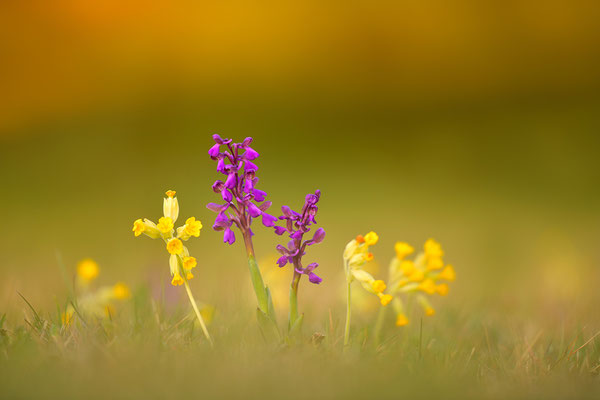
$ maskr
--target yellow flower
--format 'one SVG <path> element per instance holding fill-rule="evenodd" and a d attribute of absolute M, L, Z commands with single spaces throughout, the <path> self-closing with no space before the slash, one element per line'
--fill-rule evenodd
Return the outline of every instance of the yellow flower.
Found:
<path fill-rule="evenodd" d="M 113 294 L 116 299 L 123 300 L 128 298 L 132 295 L 131 294 L 129 287 L 125 284 L 121 282 L 117 282 L 113 287 Z"/>
<path fill-rule="evenodd" d="M 167 190 L 165 194 L 170 198 L 172 198 L 176 195 L 176 191 L 172 190 Z"/>
<path fill-rule="evenodd" d="M 189 270 L 196 267 L 197 265 L 197 261 L 195 257 L 184 257 L 183 260 L 183 265 L 184 269 Z"/>
<path fill-rule="evenodd" d="M 397 257 L 400 261 L 401 260 L 408 255 L 414 252 L 414 248 L 410 245 L 408 243 L 402 242 L 397 242 L 394 247 L 396 252 Z"/>
<path fill-rule="evenodd" d="M 427 258 L 439 258 L 443 257 L 444 254 L 440 244 L 433 239 L 428 239 L 425 243 L 424 245 L 425 255 Z"/>
<path fill-rule="evenodd" d="M 167 216 L 168 217 L 161 217 L 159 220 L 159 224 L 158 222 L 157 227 L 161 233 L 166 234 L 168 234 L 173 229 L 174 225 L 173 220 L 172 218 Z"/>
<path fill-rule="evenodd" d="M 190 236 L 199 237 L 201 228 L 202 228 L 202 225 L 201 221 L 195 219 L 195 217 L 191 217 L 186 220 L 185 226 L 185 230 L 186 234 Z"/>
<path fill-rule="evenodd" d="M 186 277 L 187 280 L 189 280 L 193 279 L 194 275 L 190 272 L 187 272 Z"/>
<path fill-rule="evenodd" d="M 173 255 L 181 254 L 183 251 L 183 244 L 180 239 L 174 238 L 167 242 L 167 246 L 166 247 L 168 252 Z"/>
<path fill-rule="evenodd" d="M 386 288 L 386 284 L 381 280 L 376 280 L 372 283 L 372 287 L 375 292 L 379 293 L 383 292 Z"/>
<path fill-rule="evenodd" d="M 401 262 L 400 267 L 404 274 L 404 275 L 408 276 L 412 274 L 416 269 L 416 268 L 413 261 L 407 260 L 405 260 Z"/>
<path fill-rule="evenodd" d="M 93 280 L 98 276 L 99 272 L 98 264 L 93 260 L 88 258 L 83 260 L 78 263 L 77 269 L 77 273 L 80 279 L 85 282 L 89 282 Z"/>
<path fill-rule="evenodd" d="M 409 320 L 407 318 L 404 314 L 401 313 L 397 315 L 396 322 L 396 326 L 401 327 L 401 326 L 405 326 L 409 324 Z"/>
<path fill-rule="evenodd" d="M 433 280 L 429 278 L 428 278 L 419 284 L 419 289 L 423 291 L 428 294 L 434 294 L 436 289 L 435 288 L 435 284 Z"/>
<path fill-rule="evenodd" d="M 172 279 L 172 282 L 171 282 L 173 286 L 178 286 L 183 284 L 184 282 L 184 281 L 180 275 L 179 272 L 176 272 Z"/>
<path fill-rule="evenodd" d="M 426 306 L 424 310 L 426 316 L 433 316 L 435 314 L 435 310 L 430 306 Z"/>
<path fill-rule="evenodd" d="M 134 234 L 136 237 L 141 235 L 145 230 L 145 225 L 142 219 L 138 219 L 134 221 L 133 229 L 131 230 L 135 233 Z"/>
<path fill-rule="evenodd" d="M 173 196 L 175 196 L 175 191 L 168 191 L 166 193 L 168 197 L 164 198 L 163 205 L 163 212 L 164 216 L 172 219 L 172 221 L 176 221 L 178 217 L 179 213 L 179 206 L 177 198 Z"/>
<path fill-rule="evenodd" d="M 437 278 L 446 280 L 450 281 L 454 281 L 456 277 L 456 275 L 452 265 L 447 265 L 440 273 Z"/>
<path fill-rule="evenodd" d="M 379 238 L 377 234 L 374 232 L 372 231 L 370 232 L 364 236 L 364 240 L 366 245 L 369 246 L 375 245 L 378 242 Z"/>
<path fill-rule="evenodd" d="M 412 272 L 408 277 L 410 281 L 417 282 L 418 282 L 423 280 L 425 276 L 424 272 L 420 270 L 415 268 Z"/>
<path fill-rule="evenodd" d="M 435 288 L 436 291 L 439 295 L 443 296 L 447 295 L 449 290 L 449 286 L 445 283 L 444 283 L 437 285 Z"/>
<path fill-rule="evenodd" d="M 442 259 L 438 257 L 434 257 L 436 258 L 430 258 L 427 263 L 427 269 L 430 270 L 440 269 L 443 268 L 444 264 Z"/>
<path fill-rule="evenodd" d="M 383 295 L 382 293 L 378 293 L 382 306 L 386 306 L 391 302 L 393 298 L 391 295 L 387 294 Z"/>

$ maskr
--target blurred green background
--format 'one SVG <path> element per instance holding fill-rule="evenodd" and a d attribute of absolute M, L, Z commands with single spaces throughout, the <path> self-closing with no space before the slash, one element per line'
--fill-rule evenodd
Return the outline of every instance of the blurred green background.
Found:
<path fill-rule="evenodd" d="M 459 275 L 448 296 L 434 304 L 440 311 L 480 309 L 553 322 L 584 314 L 597 327 L 600 311 L 592 306 L 597 297 L 600 225 L 600 6 L 587 1 L 421 2 L 304 2 L 300 4 L 253 4 L 241 3 L 110 1 L 100 3 L 71 1 L 0 3 L 0 181 L 3 185 L 0 266 L 0 311 L 7 311 L 9 320 L 20 320 L 23 304 L 15 292 L 22 292 L 35 306 L 51 310 L 66 294 L 57 261 L 57 251 L 71 273 L 81 258 L 91 257 L 101 265 L 101 282 L 124 281 L 135 287 L 168 285 L 168 257 L 161 244 L 131 235 L 131 222 L 140 216 L 158 220 L 165 189 L 176 189 L 184 217 L 194 215 L 205 223 L 201 238 L 189 244 L 201 265 L 191 285 L 199 298 L 225 311 L 251 298 L 242 243 L 229 247 L 210 228 L 214 216 L 204 205 L 219 198 L 209 188 L 218 175 L 207 153 L 213 132 L 239 140 L 252 135 L 259 158 L 260 187 L 268 192 L 275 213 L 284 204 L 299 208 L 306 193 L 322 189 L 319 222 L 329 233 L 324 243 L 311 249 L 308 259 L 319 262 L 323 285 L 301 285 L 301 307 L 311 312 L 308 324 L 318 325 L 331 309 L 337 319 L 343 316 L 341 249 L 354 235 L 375 229 L 382 239 L 374 250 L 383 276 L 397 239 L 419 246 L 430 236 L 441 242 Z M 258 258 L 269 258 L 280 239 L 263 227 L 255 229 Z M 272 275 L 273 285 L 286 286 L 291 270 Z"/>

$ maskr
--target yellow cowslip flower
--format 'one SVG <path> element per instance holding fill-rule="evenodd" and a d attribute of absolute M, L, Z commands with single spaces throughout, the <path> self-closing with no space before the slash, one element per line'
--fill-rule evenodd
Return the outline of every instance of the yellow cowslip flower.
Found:
<path fill-rule="evenodd" d="M 454 269 L 451 265 L 447 265 L 440 273 L 437 277 L 438 279 L 442 279 L 450 281 L 454 281 L 456 277 L 456 275 Z"/>
<path fill-rule="evenodd" d="M 196 267 L 197 265 L 197 261 L 195 257 L 189 257 L 189 256 L 183 258 L 183 268 L 187 270 L 189 270 Z"/>
<path fill-rule="evenodd" d="M 173 286 L 179 286 L 183 284 L 184 282 L 178 271 L 177 271 L 173 277 L 171 282 Z"/>
<path fill-rule="evenodd" d="M 98 276 L 99 272 L 99 268 L 97 263 L 88 257 L 87 259 L 82 260 L 78 263 L 77 268 L 77 274 L 79 279 L 85 283 L 87 283 L 93 280 Z"/>
<path fill-rule="evenodd" d="M 183 251 L 183 244 L 180 239 L 175 238 L 171 238 L 167 243 L 166 247 L 168 252 L 173 255 L 177 255 L 182 253 Z"/>
<path fill-rule="evenodd" d="M 403 326 L 409 323 L 404 311 L 399 294 L 416 294 L 425 314 L 429 316 L 434 315 L 435 311 L 425 296 L 437 294 L 441 296 L 447 295 L 449 291 L 449 284 L 438 282 L 442 280 L 451 281 L 455 280 L 455 271 L 451 265 L 444 266 L 443 258 L 444 253 L 440 244 L 432 239 L 428 239 L 423 246 L 423 252 L 417 254 L 414 260 L 406 260 L 405 257 L 412 253 L 414 249 L 411 245 L 403 242 L 397 242 L 395 246 L 396 255 L 390 263 L 388 293 L 394 296 L 394 307 L 397 317 L 397 326 Z"/>
<path fill-rule="evenodd" d="M 449 291 L 449 287 L 448 284 L 444 283 L 438 285 L 436 285 L 435 289 L 436 293 L 437 293 L 442 296 L 446 296 L 447 295 Z"/>
<path fill-rule="evenodd" d="M 145 230 L 145 225 L 142 219 L 138 219 L 134 221 L 133 229 L 131 230 L 135 233 L 134 234 L 136 237 L 141 235 Z"/>
<path fill-rule="evenodd" d="M 177 237 L 183 240 L 187 240 L 192 236 L 196 237 L 200 237 L 200 231 L 202 227 L 201 221 L 195 219 L 195 217 L 191 217 L 186 220 L 185 225 L 177 229 Z"/>
<path fill-rule="evenodd" d="M 163 213 L 165 217 L 169 217 L 174 223 L 178 219 L 179 211 L 179 206 L 177 198 L 175 196 L 176 192 L 171 190 L 166 192 L 167 198 L 164 198 L 163 205 Z"/>
<path fill-rule="evenodd" d="M 398 314 L 397 315 L 396 322 L 396 326 L 401 327 L 401 326 L 405 326 L 409 324 L 409 321 L 407 317 L 402 313 Z"/>
<path fill-rule="evenodd" d="M 117 282 L 113 287 L 113 293 L 115 298 L 121 300 L 123 300 L 131 297 L 131 292 L 128 286 L 121 282 Z"/>
<path fill-rule="evenodd" d="M 395 249 L 396 255 L 399 260 L 401 260 L 408 255 L 412 254 L 414 252 L 414 248 L 410 245 L 408 243 L 402 242 L 397 242 L 394 247 Z"/>
<path fill-rule="evenodd" d="M 158 229 L 163 235 L 170 234 L 173 229 L 174 225 L 174 223 L 171 217 L 165 216 L 167 217 L 161 217 L 157 226 Z"/>
<path fill-rule="evenodd" d="M 393 298 L 391 295 L 387 294 L 383 294 L 380 292 L 377 293 L 377 294 L 380 300 L 380 302 L 382 306 L 386 306 L 391 302 Z"/>
<path fill-rule="evenodd" d="M 376 244 L 378 242 L 379 238 L 379 237 L 375 232 L 371 231 L 364 236 L 364 241 L 367 246 L 371 246 Z"/>
<path fill-rule="evenodd" d="M 381 280 L 376 280 L 372 283 L 372 287 L 375 292 L 380 293 L 386 290 L 386 284 Z"/>
<path fill-rule="evenodd" d="M 187 280 L 191 280 L 194 277 L 192 273 L 191 272 L 187 272 L 186 274 L 186 278 Z"/>
<path fill-rule="evenodd" d="M 419 284 L 418 288 L 428 294 L 434 294 L 436 290 L 435 284 L 433 280 L 434 279 L 427 278 Z"/>

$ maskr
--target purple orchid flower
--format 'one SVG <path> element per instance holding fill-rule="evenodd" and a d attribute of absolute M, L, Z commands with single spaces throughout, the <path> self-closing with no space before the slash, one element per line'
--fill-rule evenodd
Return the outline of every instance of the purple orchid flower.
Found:
<path fill-rule="evenodd" d="M 208 152 L 209 157 L 217 162 L 217 171 L 226 176 L 223 180 L 217 180 L 212 186 L 213 191 L 220 194 L 225 203 L 221 205 L 211 203 L 206 206 L 218 214 L 213 227 L 214 231 L 224 231 L 224 242 L 232 245 L 235 241 L 235 235 L 231 227 L 235 224 L 241 231 L 245 238 L 253 235 L 250 226 L 254 218 L 262 217 L 263 226 L 274 227 L 277 218 L 265 212 L 271 205 L 271 201 L 266 201 L 267 193 L 255 187 L 258 181 L 256 177 L 257 166 L 252 161 L 259 157 L 259 153 L 250 147 L 253 138 L 248 137 L 241 143 L 235 143 L 230 139 L 224 139 L 216 134 L 212 136 L 215 143 Z"/>
<path fill-rule="evenodd" d="M 318 267 L 318 263 L 312 263 L 305 267 L 302 266 L 302 258 L 305 254 L 306 247 L 315 244 L 321 243 L 325 237 L 325 231 L 322 227 L 315 230 L 311 239 L 304 239 L 304 235 L 311 230 L 311 225 L 316 223 L 315 217 L 318 210 L 317 204 L 321 195 L 320 189 L 313 194 L 308 194 L 301 212 L 296 212 L 287 206 L 282 206 L 282 211 L 283 215 L 278 219 L 285 222 L 285 226 L 274 226 L 275 234 L 280 235 L 287 233 L 292 240 L 289 242 L 287 247 L 279 244 L 276 248 L 281 255 L 277 262 L 277 266 L 282 267 L 290 263 L 294 266 L 294 281 L 296 285 L 301 275 L 307 275 L 311 283 L 318 284 L 323 280 L 313 272 Z"/>

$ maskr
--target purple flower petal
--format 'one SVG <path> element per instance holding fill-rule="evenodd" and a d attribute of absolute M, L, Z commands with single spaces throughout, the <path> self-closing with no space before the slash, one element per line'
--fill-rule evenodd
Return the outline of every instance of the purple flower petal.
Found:
<path fill-rule="evenodd" d="M 230 172 L 224 186 L 230 189 L 235 188 L 237 180 L 237 173 L 233 172 Z"/>
<path fill-rule="evenodd" d="M 322 282 L 322 278 L 321 278 L 315 274 L 311 272 L 307 275 L 309 275 L 309 280 L 310 282 L 315 284 L 319 284 Z"/>
<path fill-rule="evenodd" d="M 212 190 L 216 193 L 220 193 L 223 190 L 224 184 L 221 180 L 217 180 L 212 186 Z"/>
<path fill-rule="evenodd" d="M 258 168 L 255 164 L 248 160 L 245 161 L 244 167 L 245 171 L 251 171 L 249 170 L 256 171 L 258 170 Z"/>
<path fill-rule="evenodd" d="M 254 160 L 259 157 L 259 153 L 250 147 L 245 147 L 245 151 L 244 156 L 248 161 L 250 160 Z"/>
<path fill-rule="evenodd" d="M 325 230 L 322 228 L 318 228 L 315 232 L 312 239 L 313 243 L 316 244 L 320 243 L 324 240 L 325 236 Z"/>
<path fill-rule="evenodd" d="M 262 204 L 258 206 L 261 210 L 262 211 L 264 212 L 268 210 L 272 204 L 272 202 L 271 201 L 267 201 Z"/>
<path fill-rule="evenodd" d="M 220 153 L 220 144 L 217 143 L 209 149 L 208 153 L 209 155 L 212 159 L 216 159 L 217 157 Z"/>
<path fill-rule="evenodd" d="M 286 256 L 281 256 L 277 261 L 277 263 L 280 268 L 285 266 L 288 262 L 288 257 Z"/>
<path fill-rule="evenodd" d="M 208 209 L 214 212 L 221 212 L 223 207 L 224 206 L 214 203 L 208 203 L 207 206 Z"/>
<path fill-rule="evenodd" d="M 229 203 L 232 202 L 233 198 L 233 196 L 230 191 L 226 189 L 227 190 L 223 190 L 221 193 L 224 200 Z"/>
<path fill-rule="evenodd" d="M 277 218 L 276 218 L 270 214 L 263 212 L 262 215 L 262 221 L 263 225 L 267 227 L 271 227 L 275 225 L 275 222 L 277 222 Z"/>
<path fill-rule="evenodd" d="M 311 272 L 315 270 L 319 265 L 318 263 L 310 263 L 305 269 L 306 272 Z"/>
<path fill-rule="evenodd" d="M 254 203 L 250 202 L 248 202 L 247 209 L 248 207 L 248 212 L 251 217 L 255 218 L 261 215 L 262 213 L 262 212 Z"/>
<path fill-rule="evenodd" d="M 225 173 L 225 169 L 226 165 L 224 159 L 224 157 L 220 157 L 218 160 L 217 166 L 217 170 L 218 172 Z"/>
<path fill-rule="evenodd" d="M 233 231 L 230 228 L 226 228 L 224 234 L 224 243 L 229 243 L 231 246 L 235 241 L 235 235 Z"/>
<path fill-rule="evenodd" d="M 274 228 L 277 235 L 283 235 L 283 233 L 287 232 L 287 229 L 284 227 L 279 226 L 275 226 Z"/>
<path fill-rule="evenodd" d="M 259 202 L 263 202 L 265 199 L 267 195 L 268 194 L 264 191 L 257 189 L 253 189 L 252 192 L 256 201 Z"/>
<path fill-rule="evenodd" d="M 253 139 L 252 137 L 246 137 L 241 144 L 242 147 L 246 148 L 248 146 L 252 143 Z"/>
<path fill-rule="evenodd" d="M 303 235 L 305 233 L 299 230 L 294 232 L 290 235 L 290 238 L 297 239 L 301 239 Z"/>

